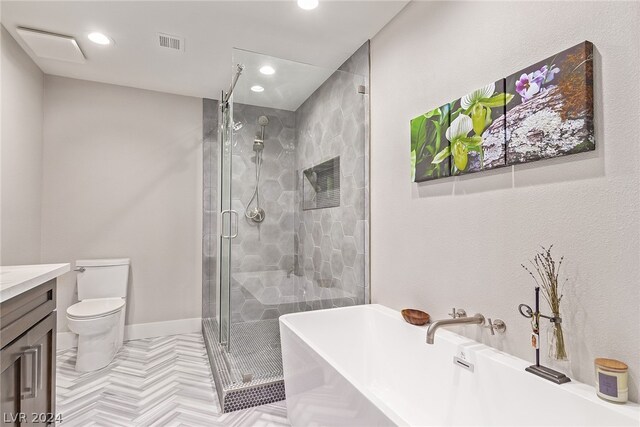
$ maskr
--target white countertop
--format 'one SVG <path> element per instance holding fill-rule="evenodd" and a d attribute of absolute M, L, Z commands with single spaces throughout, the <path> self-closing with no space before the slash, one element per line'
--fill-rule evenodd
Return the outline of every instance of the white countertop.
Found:
<path fill-rule="evenodd" d="M 62 263 L 60 264 L 47 264 L 29 265 L 7 266 L 0 266 L 0 303 L 23 293 L 65 273 L 70 271 L 70 263 Z"/>

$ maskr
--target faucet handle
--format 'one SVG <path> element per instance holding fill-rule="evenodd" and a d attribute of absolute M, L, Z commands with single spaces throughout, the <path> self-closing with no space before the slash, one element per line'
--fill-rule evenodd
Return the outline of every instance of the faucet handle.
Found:
<path fill-rule="evenodd" d="M 458 309 L 452 308 L 452 312 L 447 314 L 449 315 L 449 316 L 455 319 L 457 318 L 466 317 L 466 311 L 463 309 Z"/>
<path fill-rule="evenodd" d="M 487 321 L 488 324 L 485 327 L 490 329 L 491 335 L 495 335 L 495 331 L 499 332 L 500 333 L 504 333 L 506 330 L 506 325 L 503 320 L 497 319 L 493 322 L 491 318 L 488 318 Z"/>
<path fill-rule="evenodd" d="M 488 325 L 486 326 L 485 327 L 490 329 L 491 335 L 495 335 L 495 329 L 491 318 L 488 318 L 487 321 Z"/>

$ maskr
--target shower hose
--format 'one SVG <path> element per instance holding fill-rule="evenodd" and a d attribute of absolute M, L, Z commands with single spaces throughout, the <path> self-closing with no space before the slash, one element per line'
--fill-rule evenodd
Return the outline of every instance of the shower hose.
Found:
<path fill-rule="evenodd" d="M 259 222 L 263 219 L 261 217 L 263 214 L 260 208 L 260 204 L 259 185 L 261 172 L 262 160 L 262 150 L 256 152 L 256 183 L 254 191 L 252 196 L 247 205 L 245 212 L 245 217 L 253 221 Z M 251 205 L 255 199 L 256 204 L 256 208 L 252 210 Z"/>

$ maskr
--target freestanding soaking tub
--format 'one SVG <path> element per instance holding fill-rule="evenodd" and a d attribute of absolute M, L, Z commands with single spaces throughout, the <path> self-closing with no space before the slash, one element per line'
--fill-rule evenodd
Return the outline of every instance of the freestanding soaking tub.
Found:
<path fill-rule="evenodd" d="M 288 415 L 293 426 L 380 426 L 395 425 L 428 426 L 466 425 L 471 426 L 639 426 L 640 408 L 637 404 L 618 405 L 599 400 L 593 387 L 575 381 L 559 386 L 524 371 L 530 363 L 443 329 L 437 331 L 434 345 L 425 344 L 426 328 L 409 325 L 402 320 L 400 313 L 380 305 L 363 305 L 351 307 L 291 314 L 280 316 L 280 325 Z"/>

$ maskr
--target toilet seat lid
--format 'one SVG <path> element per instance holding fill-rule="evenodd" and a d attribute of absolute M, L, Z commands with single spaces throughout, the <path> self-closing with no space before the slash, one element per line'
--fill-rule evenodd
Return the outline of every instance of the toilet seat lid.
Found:
<path fill-rule="evenodd" d="M 121 310 L 125 303 L 125 300 L 121 298 L 101 298 L 97 299 L 87 299 L 74 304 L 67 309 L 68 316 L 75 318 L 91 318 L 107 316 Z"/>

